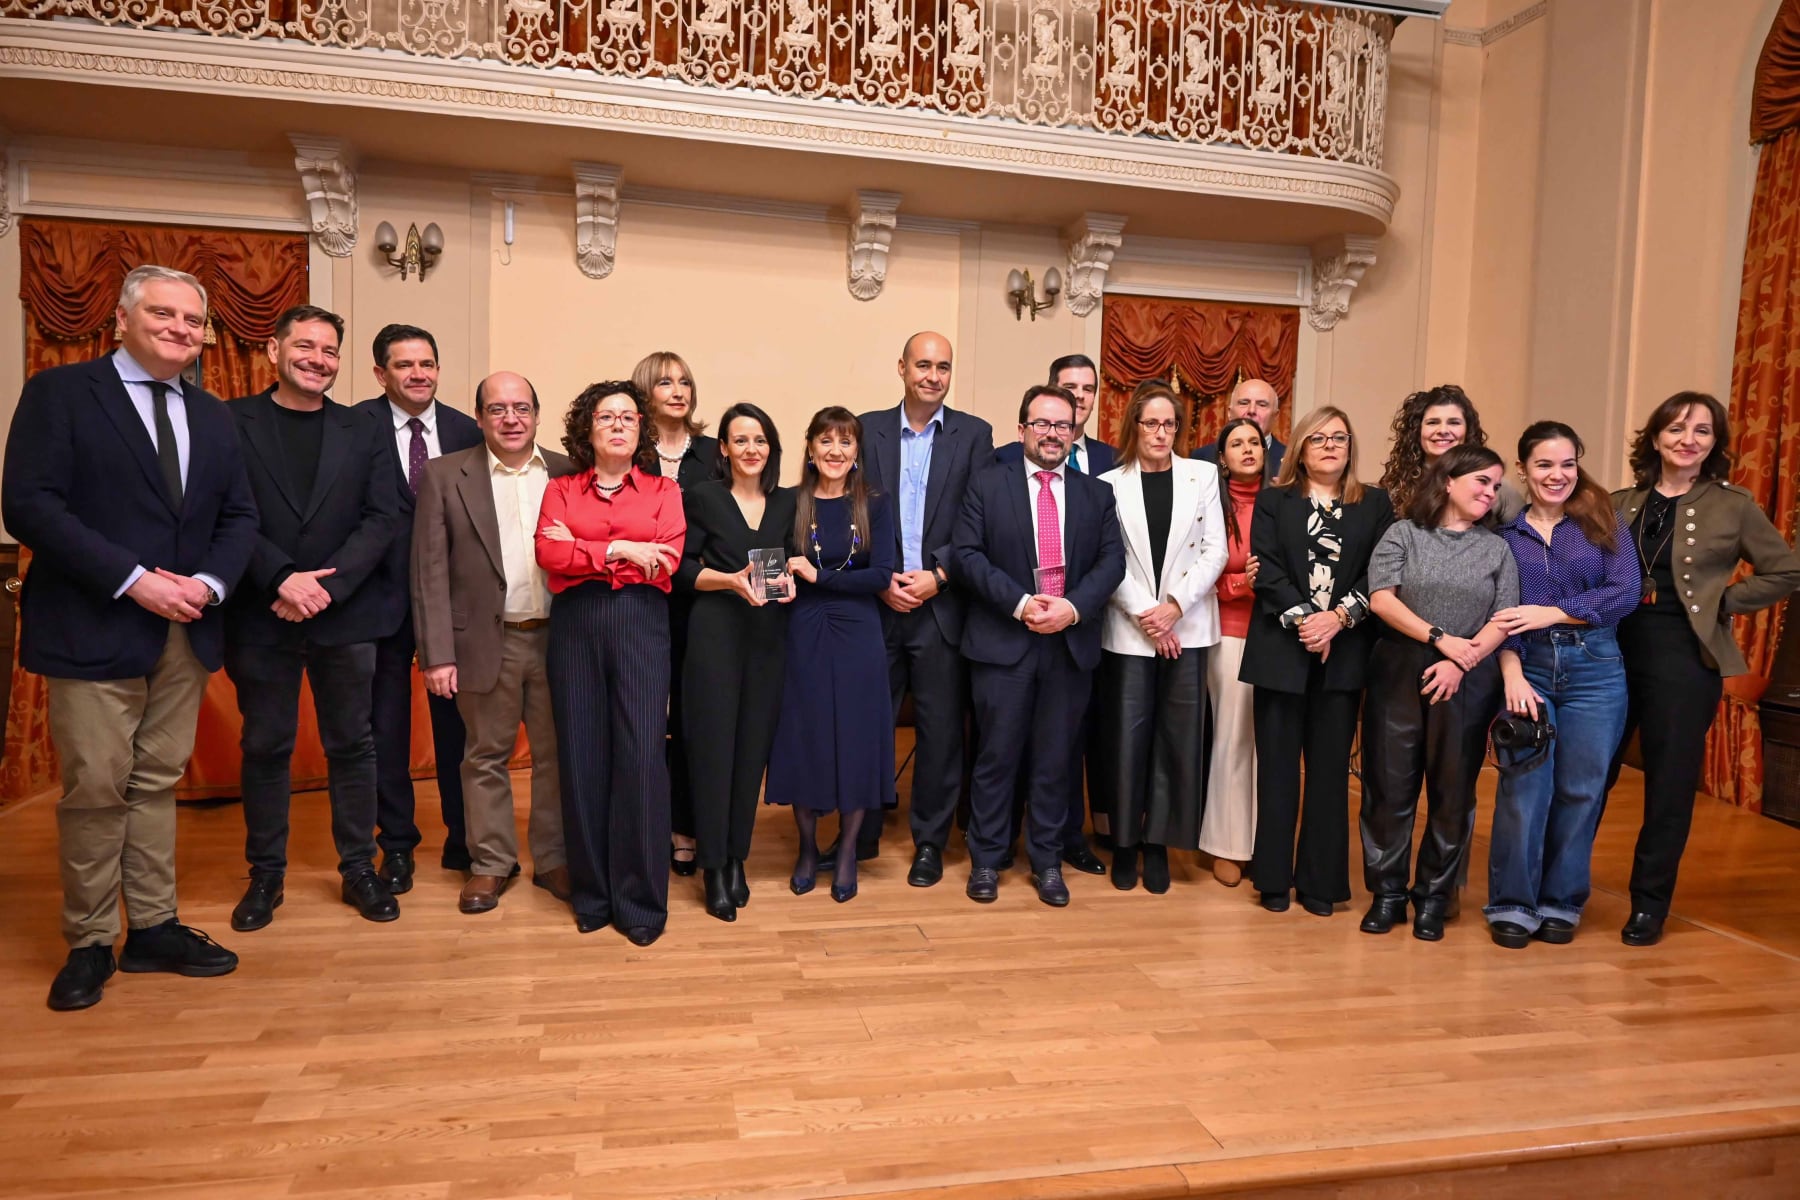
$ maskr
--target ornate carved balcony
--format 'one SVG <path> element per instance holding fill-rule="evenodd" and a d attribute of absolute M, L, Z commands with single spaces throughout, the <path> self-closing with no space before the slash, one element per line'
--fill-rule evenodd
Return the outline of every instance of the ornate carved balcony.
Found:
<path fill-rule="evenodd" d="M 870 116 L 951 126 L 962 144 L 986 143 L 986 157 L 1001 158 L 1008 144 L 1091 150 L 1112 160 L 1105 175 L 1131 175 L 1130 160 L 1160 165 L 1139 175 L 1176 178 L 1159 164 L 1184 163 L 1201 172 L 1185 190 L 1231 192 L 1236 169 L 1240 191 L 1279 193 L 1284 173 L 1307 201 L 1357 210 L 1386 224 L 1395 191 L 1381 169 L 1392 19 L 1384 15 L 1274 0 L 0 0 L 5 63 L 29 65 L 21 34 L 52 21 L 66 38 L 74 23 L 183 34 L 192 60 L 229 41 L 306 50 L 281 61 L 305 66 L 352 51 L 375 73 L 401 57 L 455 68 L 494 64 L 517 68 L 518 87 L 552 86 L 559 97 L 579 97 L 583 83 L 603 85 L 602 95 L 640 98 L 669 111 L 769 106 L 793 122 L 797 100 L 827 123 Z M 850 138 L 829 150 L 857 154 Z"/>

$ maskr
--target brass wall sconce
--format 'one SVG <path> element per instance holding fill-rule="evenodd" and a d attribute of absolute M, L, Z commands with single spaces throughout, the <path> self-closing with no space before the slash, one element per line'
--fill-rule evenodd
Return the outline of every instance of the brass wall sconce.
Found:
<path fill-rule="evenodd" d="M 1044 299 L 1037 299 L 1035 285 L 1030 272 L 1013 269 L 1007 278 L 1007 289 L 1016 320 L 1022 319 L 1028 309 L 1034 322 L 1038 313 L 1052 308 L 1062 288 L 1062 276 L 1058 269 L 1053 267 L 1047 270 L 1043 281 Z"/>
<path fill-rule="evenodd" d="M 403 281 L 416 269 L 421 281 L 443 251 L 444 243 L 442 231 L 436 223 L 428 223 L 422 234 L 415 222 L 409 225 L 403 250 L 392 224 L 382 221 L 376 229 L 376 247 L 391 265 L 400 269 Z"/>

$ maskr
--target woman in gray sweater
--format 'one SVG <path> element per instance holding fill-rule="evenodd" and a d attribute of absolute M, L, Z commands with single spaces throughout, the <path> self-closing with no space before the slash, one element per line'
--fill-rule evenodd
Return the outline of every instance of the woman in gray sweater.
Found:
<path fill-rule="evenodd" d="M 1360 927 L 1367 933 L 1386 933 L 1407 914 L 1409 859 L 1419 788 L 1425 785 L 1429 822 L 1411 880 L 1415 938 L 1439 941 L 1472 837 L 1476 781 L 1483 761 L 1487 732 L 1503 698 L 1495 652 L 1506 637 L 1491 615 L 1519 603 L 1516 563 L 1506 542 L 1481 524 L 1498 495 L 1505 468 L 1498 454 L 1484 447 L 1464 445 L 1448 449 L 1427 469 L 1402 519 L 1389 527 L 1374 551 L 1369 568 L 1370 607 L 1386 628 L 1371 659 L 1363 718 L 1363 783 L 1360 821 L 1366 884 L 1374 900 Z"/>

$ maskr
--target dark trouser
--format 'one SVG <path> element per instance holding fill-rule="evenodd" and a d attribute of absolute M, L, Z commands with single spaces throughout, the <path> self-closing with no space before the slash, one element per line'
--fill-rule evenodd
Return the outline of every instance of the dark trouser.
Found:
<path fill-rule="evenodd" d="M 1702 658 L 1697 639 L 1684 615 L 1639 611 L 1619 626 L 1628 692 L 1626 728 L 1620 751 L 1634 729 L 1639 733 L 1644 769 L 1644 818 L 1636 846 L 1630 885 L 1633 911 L 1668 916 L 1680 862 L 1689 834 L 1696 791 L 1700 785 L 1706 739 L 1722 694 L 1723 677 Z M 1609 772 L 1608 790 L 1616 779 L 1623 759 L 1616 754 Z"/>
<path fill-rule="evenodd" d="M 393 635 L 377 641 L 371 717 L 377 764 L 377 842 L 382 851 L 412 851 L 423 840 L 415 821 L 415 798 L 411 767 L 414 637 L 410 615 Z M 454 699 L 427 695 L 442 818 L 446 829 L 445 857 L 455 859 L 468 856 L 460 767 L 466 748 L 466 729 Z"/>
<path fill-rule="evenodd" d="M 246 830 L 246 857 L 253 871 L 279 874 L 285 872 L 291 789 L 291 757 L 295 745 L 302 674 L 310 682 L 319 734 L 328 762 L 332 832 L 341 874 L 347 878 L 372 868 L 376 811 L 376 761 L 370 718 L 376 647 L 372 641 L 330 647 L 307 642 L 289 647 L 228 643 L 223 664 L 235 687 L 241 718 L 241 788 Z"/>
<path fill-rule="evenodd" d="M 915 740 L 910 811 L 910 823 L 915 847 L 930 845 L 943 849 L 947 844 L 961 793 L 967 668 L 958 648 L 945 640 L 929 602 L 910 613 L 884 613 L 891 699 L 896 714 L 907 692 L 913 695 Z M 865 819 L 859 835 L 859 850 L 875 848 L 882 822 Z"/>
<path fill-rule="evenodd" d="M 1256 687 L 1253 700 L 1257 762 L 1257 824 L 1251 878 L 1260 892 L 1285 893 L 1292 887 L 1308 897 L 1337 904 L 1351 898 L 1348 870 L 1348 790 L 1349 758 L 1362 692 L 1330 691 L 1322 687 L 1322 668 L 1314 663 L 1305 693 L 1294 694 Z M 1302 814 L 1301 767 L 1304 758 L 1304 810 Z"/>
<path fill-rule="evenodd" d="M 748 856 L 759 797 L 779 719 L 786 658 L 781 611 L 749 608 L 735 593 L 701 595 L 696 601 L 690 630 L 696 645 L 705 647 L 684 664 L 684 683 L 688 696 L 683 715 L 688 774 L 692 789 L 698 864 L 704 869 L 718 870 L 729 860 L 744 861 Z"/>
<path fill-rule="evenodd" d="M 696 817 L 690 773 L 690 758 L 686 745 L 684 667 L 686 656 L 691 599 L 682 593 L 672 593 L 668 598 L 670 646 L 666 746 L 666 761 L 670 784 L 671 832 L 685 837 L 697 838 Z"/>
<path fill-rule="evenodd" d="M 1029 861 L 1035 873 L 1060 863 L 1066 825 L 1070 742 L 1079 732 L 1091 689 L 1092 673 L 1081 669 L 1070 656 L 1062 634 L 1034 637 L 1030 650 L 1017 663 L 1003 666 L 979 663 L 971 664 L 974 708 L 980 732 L 973 775 L 968 841 L 972 867 L 999 867 L 1009 847 L 1011 803 L 1021 768 L 1029 774 L 1026 834 Z"/>
<path fill-rule="evenodd" d="M 1098 726 L 1095 749 L 1096 811 L 1108 814 L 1116 845 L 1127 849 L 1143 843 L 1197 850 L 1205 792 L 1202 752 L 1206 729 L 1205 648 L 1189 648 L 1177 659 L 1103 653 L 1096 693 L 1100 702 L 1090 718 Z"/>
<path fill-rule="evenodd" d="M 1501 703 L 1502 687 L 1497 661 L 1492 655 L 1465 675 L 1455 695 L 1433 705 L 1421 693 L 1423 672 L 1442 657 L 1434 648 L 1411 639 L 1385 637 L 1371 658 L 1363 720 L 1361 830 L 1365 885 L 1373 896 L 1399 897 L 1408 893 L 1408 869 L 1420 786 L 1426 790 L 1428 816 L 1410 892 L 1415 903 L 1434 897 L 1447 901 L 1464 875 L 1475 822 L 1476 784 L 1484 760 L 1487 731 Z"/>
<path fill-rule="evenodd" d="M 636 584 L 616 590 L 601 582 L 587 582 L 558 594 L 553 603 L 548 651 L 548 677 L 557 733 L 564 828 L 571 888 L 571 908 L 578 917 L 618 926 L 663 929 L 667 918 L 670 825 L 669 784 L 665 756 L 669 647 L 667 596 L 655 588 Z"/>
<path fill-rule="evenodd" d="M 1087 849 L 1085 830 L 1090 800 L 1088 782 L 1096 775 L 1097 734 L 1094 726 L 1099 670 L 1090 674 L 1090 688 L 1081 726 L 1072 740 L 1069 748 L 1072 758 L 1068 779 L 1068 813 L 1063 830 L 1064 854 L 1071 854 Z M 1029 795 L 1029 777 L 1021 772 L 1013 802 L 1010 846 L 1016 843 L 1023 824 Z M 1097 796 L 1092 800 L 1096 812 L 1106 813 Z"/>

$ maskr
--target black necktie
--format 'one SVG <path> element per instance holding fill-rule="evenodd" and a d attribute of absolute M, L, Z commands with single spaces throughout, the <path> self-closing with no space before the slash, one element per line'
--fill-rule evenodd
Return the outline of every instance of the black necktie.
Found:
<path fill-rule="evenodd" d="M 147 384 L 152 394 L 153 421 L 160 467 L 166 489 L 174 507 L 180 508 L 183 497 L 183 484 L 178 447 L 167 401 L 169 385 L 150 380 Z"/>

